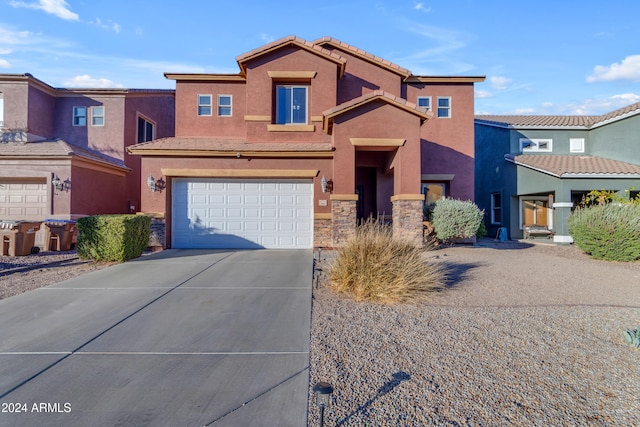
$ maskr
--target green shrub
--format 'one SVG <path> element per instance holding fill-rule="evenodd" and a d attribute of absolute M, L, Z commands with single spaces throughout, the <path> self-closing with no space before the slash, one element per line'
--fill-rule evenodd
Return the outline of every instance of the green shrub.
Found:
<path fill-rule="evenodd" d="M 369 220 L 356 229 L 354 236 L 337 252 L 329 267 L 329 275 L 331 287 L 335 292 L 348 294 L 358 301 L 365 300 L 388 304 L 421 299 L 445 284 L 445 272 L 442 264 L 428 264 L 424 258 L 424 251 L 412 244 L 392 236 L 392 228 L 373 220 Z"/>
<path fill-rule="evenodd" d="M 78 233 L 77 254 L 82 259 L 93 259 L 97 261 L 110 261 L 123 262 L 140 256 L 147 247 L 149 239 L 151 218 L 143 215 L 100 215 L 81 218 L 77 221 Z"/>
<path fill-rule="evenodd" d="M 640 206 L 631 204 L 605 204 L 582 208 L 578 208 L 568 217 L 569 231 L 575 243 L 581 250 L 595 258 L 599 259 L 621 261 L 635 261 L 640 259 Z"/>
<path fill-rule="evenodd" d="M 433 211 L 432 220 L 436 235 L 439 240 L 445 241 L 457 238 L 470 238 L 477 235 L 483 221 L 484 215 L 484 211 L 480 210 L 474 202 L 451 199 L 439 199 L 435 204 Z"/>

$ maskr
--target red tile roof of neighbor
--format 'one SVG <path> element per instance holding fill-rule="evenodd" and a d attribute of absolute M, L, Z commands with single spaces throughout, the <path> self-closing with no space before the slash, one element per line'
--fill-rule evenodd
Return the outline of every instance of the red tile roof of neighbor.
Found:
<path fill-rule="evenodd" d="M 331 152 L 332 148 L 331 143 L 306 143 L 297 142 L 275 143 L 260 143 L 262 142 L 250 143 L 242 138 L 191 137 L 169 137 L 138 144 L 127 148 L 132 153 L 137 152 L 141 153 L 160 150 L 203 151 L 211 151 L 235 153 L 241 152 Z"/>
<path fill-rule="evenodd" d="M 601 157 L 584 155 L 536 155 L 532 154 L 518 155 L 507 154 L 504 159 L 513 163 L 559 177 L 567 178 L 580 176 L 585 177 L 589 176 L 596 177 L 613 176 L 626 177 L 630 176 L 640 177 L 640 165 L 633 164 Z"/>
<path fill-rule="evenodd" d="M 476 123 L 502 127 L 525 128 L 584 128 L 586 129 L 596 127 L 631 115 L 640 114 L 640 102 L 639 102 L 603 115 L 574 116 L 534 115 L 475 115 Z"/>
<path fill-rule="evenodd" d="M 103 163 L 129 170 L 122 160 L 108 156 L 95 150 L 84 148 L 68 143 L 61 139 L 32 142 L 16 142 L 0 143 L 0 158 L 6 158 L 11 157 L 16 158 L 31 157 L 73 157 L 73 156 Z"/>

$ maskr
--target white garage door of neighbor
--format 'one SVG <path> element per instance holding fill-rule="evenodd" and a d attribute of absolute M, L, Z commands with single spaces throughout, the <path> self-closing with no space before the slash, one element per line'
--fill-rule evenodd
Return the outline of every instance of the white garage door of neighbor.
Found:
<path fill-rule="evenodd" d="M 313 180 L 249 179 L 178 178 L 173 180 L 172 191 L 172 248 L 278 248 L 283 249 L 312 248 L 313 240 Z"/>
<path fill-rule="evenodd" d="M 34 178 L 6 179 L 0 178 L 0 219 L 32 219 L 47 216 L 48 211 L 47 206 L 47 187 L 46 180 L 41 178 Z"/>

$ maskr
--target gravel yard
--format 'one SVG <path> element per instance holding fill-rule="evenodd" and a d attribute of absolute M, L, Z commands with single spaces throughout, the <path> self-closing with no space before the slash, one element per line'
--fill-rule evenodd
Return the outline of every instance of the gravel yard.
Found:
<path fill-rule="evenodd" d="M 426 255 L 435 261 L 447 263 L 451 272 L 448 288 L 422 304 L 387 306 L 356 302 L 334 294 L 322 285 L 314 291 L 311 345 L 311 387 L 318 381 L 328 381 L 335 389 L 330 405 L 325 412 L 325 426 L 505 426 L 509 425 L 640 426 L 640 353 L 624 342 L 623 329 L 640 327 L 640 263 L 624 264 L 592 260 L 573 246 L 528 245 L 514 242 L 496 243 L 486 239 L 475 246 L 442 247 Z M 311 395 L 309 426 L 318 425 L 318 410 Z"/>

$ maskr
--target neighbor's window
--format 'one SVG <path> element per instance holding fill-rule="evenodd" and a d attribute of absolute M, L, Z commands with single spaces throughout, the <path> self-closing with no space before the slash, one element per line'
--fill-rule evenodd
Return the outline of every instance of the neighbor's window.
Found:
<path fill-rule="evenodd" d="M 491 224 L 502 224 L 502 208 L 501 193 L 491 193 Z"/>
<path fill-rule="evenodd" d="M 451 97 L 437 97 L 437 118 L 451 118 Z"/>
<path fill-rule="evenodd" d="M 430 96 L 424 97 L 426 96 L 422 96 L 417 98 L 417 105 L 430 111 L 431 109 L 431 98 Z"/>
<path fill-rule="evenodd" d="M 218 116 L 228 117 L 232 116 L 232 95 L 218 95 Z"/>
<path fill-rule="evenodd" d="M 91 122 L 92 126 L 104 126 L 105 120 L 104 107 L 102 106 L 98 106 L 94 107 L 91 107 Z"/>
<path fill-rule="evenodd" d="M 212 95 L 198 95 L 198 116 L 212 116 Z"/>
<path fill-rule="evenodd" d="M 276 88 L 276 124 L 307 124 L 307 86 L 278 85 Z"/>
<path fill-rule="evenodd" d="M 155 125 L 151 122 L 142 117 L 138 116 L 137 142 L 140 143 L 145 142 L 153 140 L 154 136 L 154 131 Z"/>
<path fill-rule="evenodd" d="M 536 139 L 520 138 L 520 150 L 523 152 L 552 152 L 552 139 Z"/>
<path fill-rule="evenodd" d="M 569 143 L 570 141 L 570 152 L 575 153 L 584 153 L 585 149 L 585 139 L 583 138 L 570 138 Z"/>
<path fill-rule="evenodd" d="M 446 197 L 446 183 L 422 183 L 422 189 L 421 193 L 426 195 L 425 198 L 425 204 L 428 205 Z"/>
<path fill-rule="evenodd" d="M 73 107 L 73 126 L 86 126 L 87 122 L 87 108 L 83 106 L 81 107 Z"/>

